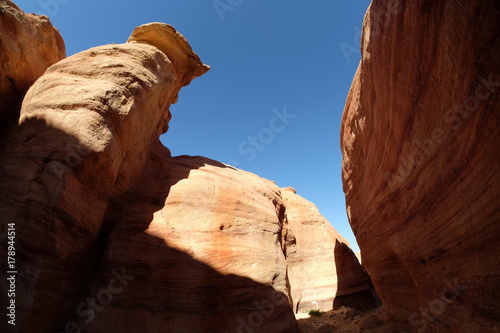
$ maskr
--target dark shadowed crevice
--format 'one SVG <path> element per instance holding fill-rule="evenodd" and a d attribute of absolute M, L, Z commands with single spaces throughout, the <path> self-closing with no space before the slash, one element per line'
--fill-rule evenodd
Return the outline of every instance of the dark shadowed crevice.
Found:
<path fill-rule="evenodd" d="M 335 249 L 335 264 L 337 272 L 337 292 L 334 301 L 333 308 L 337 309 L 343 306 L 354 308 L 361 310 L 368 310 L 376 306 L 376 303 L 370 288 L 366 288 L 371 284 L 368 283 L 367 278 L 360 265 L 354 253 L 347 245 L 336 240 Z"/>

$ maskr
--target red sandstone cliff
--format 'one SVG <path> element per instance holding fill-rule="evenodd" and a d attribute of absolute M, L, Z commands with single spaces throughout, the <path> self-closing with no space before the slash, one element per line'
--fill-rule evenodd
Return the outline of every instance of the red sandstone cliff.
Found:
<path fill-rule="evenodd" d="M 415 332 L 498 332 L 500 295 L 500 161 L 498 151 L 500 144 L 500 106 L 499 99 L 500 77 L 500 6 L 498 1 L 396 1 L 374 0 L 365 17 L 361 42 L 362 58 L 347 99 L 342 122 L 341 146 L 343 154 L 343 178 L 349 219 L 361 250 L 363 262 L 394 326 L 399 330 Z"/>

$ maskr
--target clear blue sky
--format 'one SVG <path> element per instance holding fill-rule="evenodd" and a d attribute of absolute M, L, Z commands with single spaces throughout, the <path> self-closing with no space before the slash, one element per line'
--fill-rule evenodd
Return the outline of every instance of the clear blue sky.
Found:
<path fill-rule="evenodd" d="M 155 21 L 171 24 L 186 37 L 193 49 L 211 69 L 206 75 L 195 80 L 181 91 L 178 103 L 171 107 L 172 117 L 169 132 L 160 139 L 175 155 L 202 155 L 257 174 L 262 177 L 273 180 L 281 187 L 292 185 L 300 195 L 316 204 L 320 211 L 349 242 L 354 251 L 359 250 L 347 220 L 341 177 L 340 124 L 346 97 L 360 59 L 359 40 L 363 18 L 370 1 L 366 0 L 275 1 L 253 0 L 153 0 L 135 1 L 59 0 L 16 0 L 17 4 L 26 12 L 45 13 L 59 30 L 65 41 L 68 56 L 91 47 L 112 43 L 124 43 L 136 26 Z"/>

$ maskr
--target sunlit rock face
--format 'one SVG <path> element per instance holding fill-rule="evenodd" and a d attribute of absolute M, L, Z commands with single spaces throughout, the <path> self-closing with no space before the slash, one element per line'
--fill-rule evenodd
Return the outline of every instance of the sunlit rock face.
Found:
<path fill-rule="evenodd" d="M 500 4 L 496 1 L 386 1 L 374 0 L 364 19 L 361 48 L 362 58 L 347 99 L 342 122 L 341 145 L 343 156 L 343 180 L 349 219 L 361 250 L 363 262 L 394 326 L 400 331 L 415 332 L 498 332 L 499 323 L 500 225 L 500 163 L 498 148 L 500 143 L 499 62 Z"/>
<path fill-rule="evenodd" d="M 174 48 L 179 46 L 192 61 L 186 63 L 179 60 L 178 54 L 169 55 L 153 45 L 138 42 L 98 47 L 62 60 L 53 65 L 31 87 L 24 99 L 18 124 L 5 139 L 1 149 L 0 170 L 1 213 L 6 223 L 16 223 L 18 272 L 16 296 L 18 312 L 16 329 L 21 332 L 54 330 L 65 323 L 74 313 L 79 303 L 89 292 L 89 282 L 98 275 L 101 263 L 100 247 L 105 246 L 105 236 L 109 220 L 109 211 L 115 201 L 129 194 L 145 166 L 153 146 L 159 143 L 159 135 L 166 131 L 170 116 L 169 107 L 182 86 L 208 69 L 191 50 L 184 38 L 171 27 L 155 23 L 157 29 Z"/>
<path fill-rule="evenodd" d="M 26 14 L 10 0 L 1 0 L 0 5 L 0 62 L 1 66 L 0 79 L 0 139 L 10 126 L 18 121 L 20 102 L 29 88 L 44 72 L 50 66 L 65 57 L 65 49 L 64 42 L 58 31 L 52 25 L 47 17 L 30 14 Z"/>
<path fill-rule="evenodd" d="M 285 243 L 291 296 L 294 310 L 299 313 L 313 309 L 327 311 L 344 306 L 360 309 L 368 309 L 374 307 L 375 303 L 366 276 L 363 272 L 357 259 L 346 241 L 319 212 L 316 206 L 296 193 L 292 187 L 282 189 L 282 194 L 286 208 L 287 230 Z"/>

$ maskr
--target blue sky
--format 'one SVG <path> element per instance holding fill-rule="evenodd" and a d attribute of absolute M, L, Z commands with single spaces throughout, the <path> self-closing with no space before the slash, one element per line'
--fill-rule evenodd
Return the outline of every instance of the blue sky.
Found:
<path fill-rule="evenodd" d="M 137 25 L 156 21 L 171 24 L 186 37 L 193 49 L 211 69 L 206 75 L 195 80 L 181 91 L 178 103 L 171 107 L 172 117 L 169 132 L 160 138 L 174 155 L 201 155 L 232 165 L 275 181 L 280 187 L 293 186 L 300 195 L 316 204 L 320 211 L 349 242 L 354 251 L 359 250 L 347 220 L 341 176 L 340 125 L 346 97 L 360 59 L 359 40 L 363 18 L 370 1 L 366 0 L 271 1 L 257 0 L 146 0 L 142 1 L 62 0 L 21 0 L 15 1 L 24 11 L 48 15 L 65 40 L 68 56 L 91 47 L 112 43 L 124 43 Z"/>

